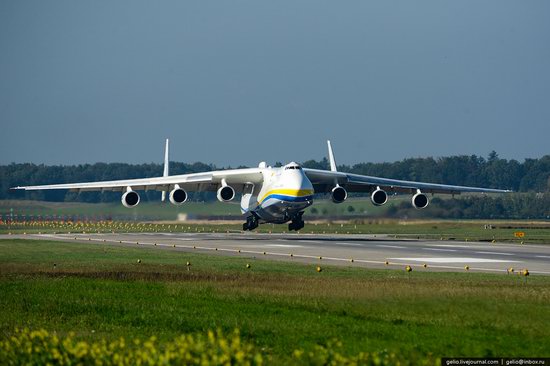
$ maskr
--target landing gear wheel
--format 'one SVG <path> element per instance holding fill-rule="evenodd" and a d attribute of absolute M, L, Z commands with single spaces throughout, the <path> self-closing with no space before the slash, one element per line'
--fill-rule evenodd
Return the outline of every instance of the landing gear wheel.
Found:
<path fill-rule="evenodd" d="M 305 225 L 303 221 L 299 221 L 301 222 L 293 222 L 288 225 L 288 227 L 289 231 L 293 231 L 293 230 L 297 231 L 301 230 L 304 226 Z"/>
<path fill-rule="evenodd" d="M 259 224 L 258 219 L 254 216 L 248 216 L 247 219 L 246 223 L 243 224 L 243 231 L 252 230 L 256 229 L 257 228 Z"/>
<path fill-rule="evenodd" d="M 288 226 L 289 231 L 294 231 L 292 230 L 298 231 L 303 228 L 305 224 L 302 218 L 303 213 L 301 213 L 294 218 L 293 218 L 291 223 Z"/>

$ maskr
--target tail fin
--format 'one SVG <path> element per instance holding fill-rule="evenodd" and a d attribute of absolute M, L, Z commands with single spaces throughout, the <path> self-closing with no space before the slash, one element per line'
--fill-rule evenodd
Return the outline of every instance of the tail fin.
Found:
<path fill-rule="evenodd" d="M 165 177 L 169 176 L 169 139 L 166 139 L 165 149 L 164 166 L 163 177 Z M 163 203 L 166 199 L 166 191 L 162 191 L 162 196 L 161 200 Z"/>
<path fill-rule="evenodd" d="M 327 140 L 328 149 L 330 166 L 331 171 L 336 172 L 337 170 L 335 161 L 331 144 L 330 140 Z"/>

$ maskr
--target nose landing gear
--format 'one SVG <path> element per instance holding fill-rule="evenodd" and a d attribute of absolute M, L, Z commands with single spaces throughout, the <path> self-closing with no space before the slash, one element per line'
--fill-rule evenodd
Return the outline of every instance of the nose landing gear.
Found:
<path fill-rule="evenodd" d="M 303 212 L 299 212 L 293 219 L 292 217 L 292 221 L 288 226 L 289 231 L 293 231 L 293 230 L 297 231 L 303 228 L 305 224 L 302 218 Z"/>

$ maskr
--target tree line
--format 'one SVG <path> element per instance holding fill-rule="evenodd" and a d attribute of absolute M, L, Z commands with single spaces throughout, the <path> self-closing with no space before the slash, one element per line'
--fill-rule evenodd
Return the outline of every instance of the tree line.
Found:
<path fill-rule="evenodd" d="M 79 194 L 65 190 L 29 191 L 13 191 L 8 188 L 23 185 L 42 185 L 64 183 L 71 183 L 101 181 L 155 177 L 161 176 L 163 172 L 162 164 L 151 163 L 147 164 L 101 163 L 63 166 L 59 165 L 55 166 L 39 165 L 27 163 L 21 164 L 12 164 L 0 166 L 0 199 L 27 199 L 60 202 L 67 201 L 76 201 L 92 203 L 120 201 L 120 192 L 83 192 Z M 203 172 L 216 169 L 215 166 L 198 162 L 193 164 L 189 164 L 178 162 L 170 162 L 170 174 L 174 175 Z M 142 193 L 142 197 L 146 200 L 160 200 L 160 192 L 150 191 Z M 199 194 L 195 194 L 195 199 L 206 198 Z"/>
<path fill-rule="evenodd" d="M 523 162 L 499 158 L 497 153 L 493 151 L 489 155 L 487 159 L 476 155 L 466 156 L 457 156 L 437 158 L 411 158 L 389 163 L 360 163 L 352 166 L 344 165 L 337 167 L 341 171 L 359 174 L 397 179 L 457 185 L 473 186 L 491 188 L 509 189 L 518 192 L 544 192 L 550 190 L 550 154 L 538 159 L 527 159 Z M 320 161 L 310 160 L 303 163 L 304 167 L 320 169 L 329 169 L 329 161 L 325 158 Z"/>

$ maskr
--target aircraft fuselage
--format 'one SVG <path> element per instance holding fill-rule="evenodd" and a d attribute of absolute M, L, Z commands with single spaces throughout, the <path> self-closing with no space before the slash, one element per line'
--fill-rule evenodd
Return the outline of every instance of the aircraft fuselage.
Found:
<path fill-rule="evenodd" d="M 241 212 L 247 216 L 254 215 L 260 222 L 279 223 L 283 223 L 292 220 L 301 215 L 302 212 L 313 203 L 313 186 L 311 182 L 298 164 L 290 163 L 283 167 L 279 168 L 265 168 L 262 172 L 264 178 L 262 185 L 250 185 L 244 190 L 241 201 Z"/>

